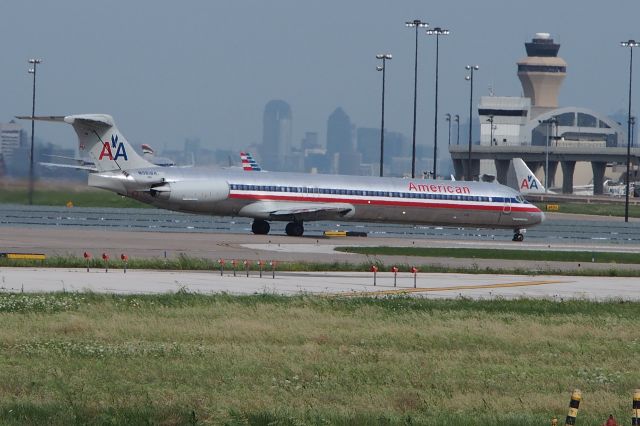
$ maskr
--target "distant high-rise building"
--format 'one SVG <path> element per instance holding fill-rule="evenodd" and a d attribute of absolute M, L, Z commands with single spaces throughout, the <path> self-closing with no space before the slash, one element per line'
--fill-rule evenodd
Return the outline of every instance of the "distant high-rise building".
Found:
<path fill-rule="evenodd" d="M 380 128 L 358 128 L 356 134 L 356 149 L 362 156 L 362 161 L 365 163 L 374 163 L 379 164 L 380 156 Z"/>
<path fill-rule="evenodd" d="M 287 102 L 280 100 L 272 100 L 266 104 L 263 116 L 263 135 L 261 153 L 263 166 L 268 170 L 278 171 L 285 169 L 285 157 L 290 154 L 291 146 L 292 120 L 292 115 L 291 108 Z"/>
<path fill-rule="evenodd" d="M 305 135 L 303 139 L 302 138 L 301 149 L 303 150 L 320 148 L 320 145 L 318 139 L 318 133 L 316 132 L 305 132 Z"/>
<path fill-rule="evenodd" d="M 532 118 L 544 112 L 558 107 L 558 95 L 559 89 L 566 75 L 567 63 L 561 58 L 557 56 L 560 46 L 551 38 L 549 33 L 537 33 L 531 42 L 525 44 L 527 57 L 517 62 L 519 78 L 523 88 L 524 96 L 531 99 L 532 113 Z"/>
<path fill-rule="evenodd" d="M 20 124 L 15 123 L 12 119 L 9 123 L 3 124 L 0 125 L 0 150 L 5 162 L 10 162 L 13 158 L 14 152 L 19 149 L 27 146 L 27 140 L 26 133 L 22 128 Z"/>
<path fill-rule="evenodd" d="M 385 132 L 385 158 L 407 156 L 411 155 L 410 150 L 409 141 L 405 135 L 399 132 Z"/>
<path fill-rule="evenodd" d="M 351 122 L 349 117 L 342 108 L 338 107 L 328 118 L 327 127 L 327 145 L 326 143 L 327 154 L 332 155 L 336 153 L 349 152 L 353 152 L 353 131 Z"/>
<path fill-rule="evenodd" d="M 22 129 L 21 125 L 12 120 L 8 123 L 0 124 L 0 160 L 3 164 L 0 164 L 0 170 L 2 174 L 7 174 L 13 176 L 23 176 L 28 173 L 29 157 L 30 148 L 27 142 L 27 133 Z"/>
<path fill-rule="evenodd" d="M 344 174 L 359 174 L 361 156 L 356 155 L 353 143 L 353 135 L 354 131 L 353 126 L 348 116 L 342 108 L 338 108 L 328 117 L 327 128 L 327 153 L 332 164 L 332 171 Z"/>

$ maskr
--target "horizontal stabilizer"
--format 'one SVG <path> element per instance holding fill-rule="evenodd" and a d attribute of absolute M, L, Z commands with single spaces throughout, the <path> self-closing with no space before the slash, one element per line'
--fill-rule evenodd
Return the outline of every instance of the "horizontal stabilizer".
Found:
<path fill-rule="evenodd" d="M 54 168 L 65 168 L 79 170 L 84 170 L 94 172 L 98 170 L 95 166 L 81 165 L 65 164 L 45 162 L 39 162 L 40 165 L 45 167 Z"/>

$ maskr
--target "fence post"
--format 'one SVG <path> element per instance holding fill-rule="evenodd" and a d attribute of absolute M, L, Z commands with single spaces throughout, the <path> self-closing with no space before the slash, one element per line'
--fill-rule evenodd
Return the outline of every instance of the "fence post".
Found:
<path fill-rule="evenodd" d="M 372 265 L 371 268 L 371 272 L 373 272 L 373 285 L 376 286 L 377 276 L 378 267 L 376 265 Z"/>

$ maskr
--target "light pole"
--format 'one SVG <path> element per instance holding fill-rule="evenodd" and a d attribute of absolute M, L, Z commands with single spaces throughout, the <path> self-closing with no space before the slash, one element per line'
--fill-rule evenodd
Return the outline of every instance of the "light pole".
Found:
<path fill-rule="evenodd" d="M 456 145 L 459 145 L 460 129 L 460 117 L 457 113 L 454 118 L 457 126 L 457 130 L 456 134 L 457 140 Z"/>
<path fill-rule="evenodd" d="M 628 222 L 629 199 L 630 185 L 630 158 L 631 136 L 631 107 L 632 85 L 632 76 L 633 54 L 633 48 L 640 46 L 640 43 L 630 39 L 630 40 L 621 42 L 621 47 L 628 47 L 630 52 L 629 69 L 629 79 L 628 102 L 628 137 L 626 161 L 626 184 L 625 207 L 625 222 Z"/>
<path fill-rule="evenodd" d="M 377 59 L 382 60 L 382 65 L 376 67 L 377 71 L 382 71 L 382 85 L 381 108 L 381 119 L 380 142 L 380 177 L 384 176 L 383 175 L 383 167 L 384 145 L 384 118 L 385 96 L 385 82 L 386 64 L 386 60 L 392 60 L 392 54 L 377 54 L 376 57 Z"/>
<path fill-rule="evenodd" d="M 433 177 L 435 179 L 437 179 L 437 154 L 438 132 L 438 82 L 439 60 L 439 35 L 447 35 L 450 33 L 449 30 L 438 27 L 434 27 L 436 28 L 426 30 L 426 35 L 435 35 L 436 39 L 436 54 L 435 77 L 435 91 L 434 126 L 434 134 Z"/>
<path fill-rule="evenodd" d="M 545 161 L 545 195 L 548 191 L 549 185 L 549 150 L 551 135 L 550 128 L 551 124 L 556 126 L 556 134 L 557 132 L 557 117 L 552 117 L 545 120 L 539 120 L 539 123 L 546 124 L 546 138 Z M 556 147 L 557 145 L 557 136 L 553 138 L 556 140 Z"/>
<path fill-rule="evenodd" d="M 471 73 L 464 78 L 470 82 L 470 89 L 469 112 L 469 120 L 468 143 L 468 150 L 467 179 L 468 181 L 472 180 L 471 177 L 471 161 L 472 139 L 472 114 L 473 92 L 473 87 L 474 71 L 480 70 L 478 65 L 468 65 L 464 68 Z"/>
<path fill-rule="evenodd" d="M 37 59 L 29 59 L 28 62 L 33 67 L 28 70 L 29 73 L 33 74 L 32 99 L 31 141 L 30 152 L 29 177 L 29 182 L 28 199 L 29 205 L 33 205 L 34 179 L 34 170 L 33 166 L 34 162 L 34 139 L 35 121 L 33 118 L 35 115 L 35 104 L 36 82 L 37 65 L 43 61 L 41 59 Z"/>
<path fill-rule="evenodd" d="M 413 115 L 413 131 L 412 154 L 412 170 L 411 177 L 415 178 L 416 147 L 416 119 L 417 97 L 417 72 L 418 38 L 418 29 L 428 27 L 428 23 L 424 22 L 419 19 L 414 19 L 416 20 L 406 22 L 405 25 L 410 28 L 415 28 L 415 48 L 414 71 L 414 92 Z"/>
<path fill-rule="evenodd" d="M 448 144 L 450 147 L 451 141 L 451 118 L 452 118 L 450 113 L 446 113 L 445 116 L 445 120 L 447 121 L 448 125 Z"/>

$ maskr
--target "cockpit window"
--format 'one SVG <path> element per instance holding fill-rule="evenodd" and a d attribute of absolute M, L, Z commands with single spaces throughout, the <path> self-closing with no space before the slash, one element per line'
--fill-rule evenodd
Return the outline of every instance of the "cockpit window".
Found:
<path fill-rule="evenodd" d="M 517 195 L 516 198 L 515 197 L 517 203 L 525 203 L 525 201 L 523 197 L 521 196 L 523 195 Z"/>

